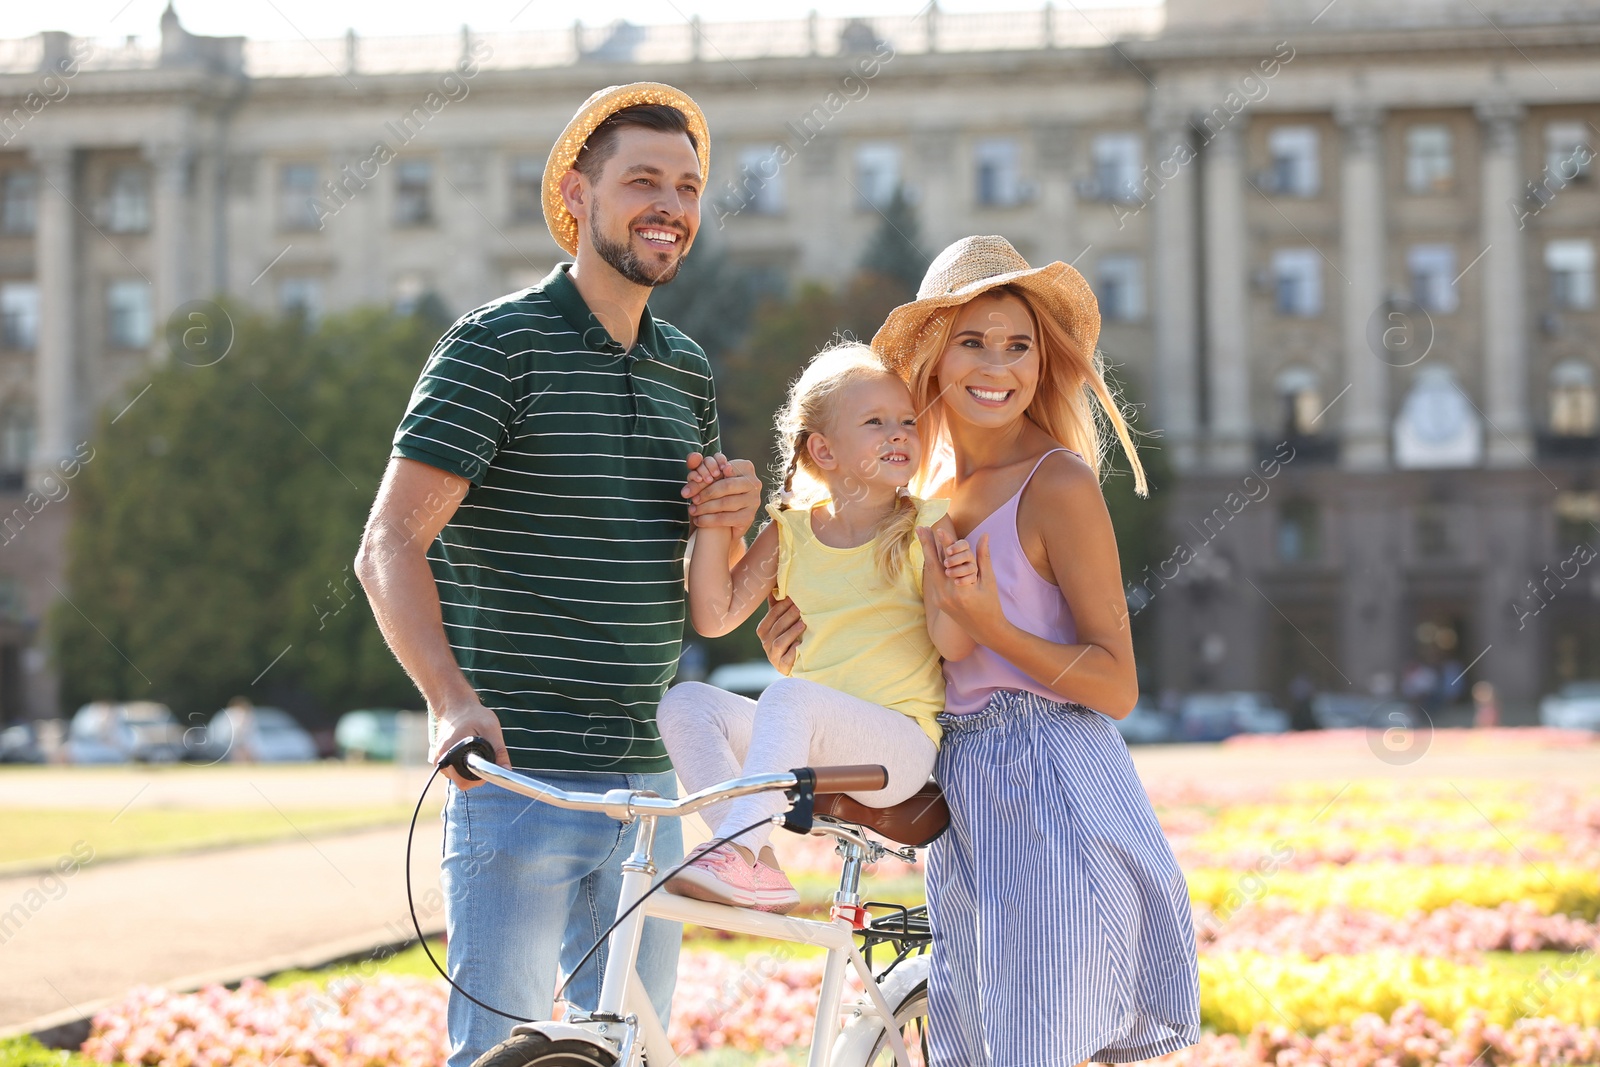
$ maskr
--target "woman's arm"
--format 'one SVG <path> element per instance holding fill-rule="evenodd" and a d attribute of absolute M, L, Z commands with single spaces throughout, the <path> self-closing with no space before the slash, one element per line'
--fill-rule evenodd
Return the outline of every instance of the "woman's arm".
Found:
<path fill-rule="evenodd" d="M 993 650 L 1032 678 L 1064 698 L 1118 719 L 1125 717 L 1137 702 L 1138 688 L 1116 543 L 1110 518 L 1092 469 L 1073 456 L 1046 461 L 1023 498 L 1026 509 L 1053 517 L 1039 526 L 1054 579 L 1072 610 L 1078 642 L 1067 646 L 1036 636 L 1010 623 L 1001 609 L 985 536 L 978 547 L 978 583 L 963 587 L 935 573 L 940 610 L 954 618 L 979 643 Z"/>
<path fill-rule="evenodd" d="M 703 526 L 696 531 L 696 545 L 688 566 L 688 598 L 691 623 L 699 634 L 706 637 L 722 636 L 743 623 L 775 587 L 778 546 L 777 524 L 770 524 L 762 530 L 746 553 L 729 567 L 731 527 Z"/>
<path fill-rule="evenodd" d="M 955 538 L 955 528 L 948 516 L 942 516 L 925 534 L 920 528 L 917 532 L 923 548 L 924 564 L 923 593 L 928 632 L 935 647 L 945 660 L 956 661 L 966 658 L 976 647 L 976 642 L 959 623 L 944 613 L 939 607 L 937 590 L 929 580 L 929 569 L 934 568 L 952 581 L 971 583 L 976 577 L 976 563 L 964 541 Z"/>

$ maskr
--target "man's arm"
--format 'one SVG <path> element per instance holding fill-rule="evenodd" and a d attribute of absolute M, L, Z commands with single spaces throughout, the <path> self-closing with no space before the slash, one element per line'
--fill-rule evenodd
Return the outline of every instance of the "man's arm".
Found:
<path fill-rule="evenodd" d="M 402 458 L 390 459 L 364 532 L 354 566 L 386 642 L 426 700 L 429 711 L 437 721 L 437 739 L 429 758 L 435 761 L 457 741 L 474 735 L 486 738 L 495 750 L 495 762 L 510 768 L 498 718 L 482 704 L 460 668 L 444 632 L 438 590 L 426 557 L 429 546 L 453 515 L 470 486 L 466 479 L 426 464 Z M 443 772 L 464 789 L 483 783 L 462 781 L 452 769 Z"/>

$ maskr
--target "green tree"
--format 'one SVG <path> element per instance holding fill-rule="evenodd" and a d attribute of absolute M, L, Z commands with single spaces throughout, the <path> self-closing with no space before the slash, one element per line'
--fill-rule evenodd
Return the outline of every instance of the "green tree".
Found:
<path fill-rule="evenodd" d="M 151 377 L 148 390 L 113 424 L 103 416 L 94 438 L 95 454 L 74 484 L 75 513 L 68 539 L 67 594 L 49 622 L 68 705 L 91 699 L 159 698 L 182 716 L 209 714 L 236 693 L 287 707 L 310 725 L 325 724 L 342 711 L 365 704 L 416 705 L 418 696 L 381 640 L 351 567 L 360 532 L 386 461 L 392 434 L 438 328 L 425 318 L 367 310 L 330 320 L 313 332 L 297 320 L 268 321 L 236 312 L 237 335 L 229 353 L 214 365 L 196 368 L 176 359 Z"/>
<path fill-rule="evenodd" d="M 726 357 L 742 343 L 748 333 L 756 301 L 749 274 L 730 259 L 723 244 L 710 241 L 703 232 L 673 281 L 652 291 L 649 302 L 652 313 L 671 323 L 700 345 L 718 371 Z"/>
<path fill-rule="evenodd" d="M 920 228 L 916 211 L 905 195 L 903 187 L 898 186 L 891 200 L 882 210 L 882 218 L 859 264 L 860 271 L 892 279 L 900 284 L 902 294 L 896 304 L 913 298 L 931 261 L 919 246 Z"/>

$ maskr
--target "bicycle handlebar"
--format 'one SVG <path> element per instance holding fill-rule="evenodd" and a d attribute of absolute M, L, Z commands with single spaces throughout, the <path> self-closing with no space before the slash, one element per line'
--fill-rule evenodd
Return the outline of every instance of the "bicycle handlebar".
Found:
<path fill-rule="evenodd" d="M 809 768 L 814 776 L 814 792 L 819 793 L 839 793 L 873 791 L 885 788 L 888 782 L 888 771 L 880 765 L 846 765 Z"/>
<path fill-rule="evenodd" d="M 493 750 L 486 740 L 474 736 L 460 741 L 439 759 L 439 768 L 451 767 L 468 780 L 484 780 L 530 798 L 564 808 L 602 812 L 624 821 L 645 813 L 676 818 L 691 814 L 720 801 L 760 792 L 792 789 L 809 783 L 814 792 L 845 792 L 883 789 L 887 783 L 887 769 L 877 765 L 800 768 L 793 771 L 749 776 L 724 782 L 673 801 L 646 790 L 615 789 L 603 794 L 565 791 L 493 763 Z"/>

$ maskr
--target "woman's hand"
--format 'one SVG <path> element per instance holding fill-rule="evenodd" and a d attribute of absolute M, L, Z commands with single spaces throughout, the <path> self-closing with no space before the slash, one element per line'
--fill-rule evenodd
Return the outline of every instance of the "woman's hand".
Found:
<path fill-rule="evenodd" d="M 981 536 L 974 559 L 966 560 L 970 546 L 963 553 L 957 546 L 966 546 L 966 541 L 948 541 L 929 528 L 919 528 L 916 532 L 924 547 L 924 588 L 932 592 L 936 609 L 955 622 L 979 643 L 992 647 L 996 635 L 1009 625 L 1005 617 L 994 578 L 987 534 Z"/>
<path fill-rule="evenodd" d="M 768 612 L 757 626 L 756 633 L 769 660 L 778 671 L 787 676 L 791 673 L 805 626 L 798 608 L 790 599 L 777 600 L 774 596 L 768 596 Z"/>

